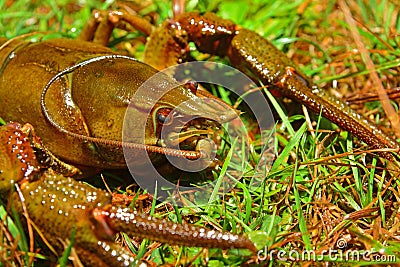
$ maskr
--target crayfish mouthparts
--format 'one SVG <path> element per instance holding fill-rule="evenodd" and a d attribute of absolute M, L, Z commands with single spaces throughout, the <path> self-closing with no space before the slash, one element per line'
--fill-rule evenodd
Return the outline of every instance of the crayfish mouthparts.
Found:
<path fill-rule="evenodd" d="M 187 147 L 184 149 L 190 149 L 189 144 L 197 140 L 205 137 L 210 138 L 218 138 L 221 133 L 222 125 L 218 122 L 214 120 L 202 117 L 191 119 L 187 121 L 179 120 L 178 119 L 173 121 L 169 124 L 162 127 L 161 134 L 162 143 L 168 147 L 178 146 L 179 144 L 183 144 Z M 185 145 L 185 141 L 188 141 Z"/>

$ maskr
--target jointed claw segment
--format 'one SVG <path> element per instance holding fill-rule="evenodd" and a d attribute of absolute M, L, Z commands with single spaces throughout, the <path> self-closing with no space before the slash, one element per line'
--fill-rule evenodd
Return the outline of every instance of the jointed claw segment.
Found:
<path fill-rule="evenodd" d="M 111 233 L 120 232 L 124 232 L 129 233 L 136 237 L 143 238 L 176 245 L 193 246 L 227 249 L 234 248 L 246 248 L 256 253 L 256 250 L 253 243 L 243 236 L 213 230 L 209 230 L 205 228 L 187 224 L 178 224 L 152 217 L 145 214 L 138 213 L 128 208 L 116 207 L 110 205 L 101 209 L 97 209 L 93 212 L 96 216 L 98 222 L 102 222 L 101 224 L 108 227 L 105 232 Z"/>

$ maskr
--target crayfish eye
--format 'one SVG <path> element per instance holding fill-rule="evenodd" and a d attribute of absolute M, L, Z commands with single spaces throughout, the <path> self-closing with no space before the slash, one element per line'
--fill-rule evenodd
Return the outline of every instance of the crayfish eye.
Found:
<path fill-rule="evenodd" d="M 157 111 L 157 118 L 158 122 L 164 125 L 168 125 L 172 123 L 172 116 L 168 117 L 171 111 L 172 110 L 168 108 L 164 108 Z"/>
<path fill-rule="evenodd" d="M 187 82 L 186 82 L 184 86 L 186 87 L 184 88 L 188 88 L 193 94 L 196 94 L 198 87 L 198 83 L 195 81 L 191 80 Z"/>

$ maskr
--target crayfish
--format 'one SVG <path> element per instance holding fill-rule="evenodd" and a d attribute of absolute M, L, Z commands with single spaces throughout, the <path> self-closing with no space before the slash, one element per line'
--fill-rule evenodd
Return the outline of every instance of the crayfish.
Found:
<path fill-rule="evenodd" d="M 124 147 L 149 152 L 153 163 L 163 162 L 162 155 L 192 159 L 204 159 L 212 162 L 211 151 L 205 144 L 218 124 L 231 121 L 239 114 L 221 101 L 205 99 L 204 95 L 191 83 L 184 87 L 167 75 L 161 75 L 148 89 L 151 93 L 132 101 L 139 87 L 160 70 L 190 58 L 189 43 L 194 43 L 199 51 L 229 58 L 233 65 L 270 87 L 277 88 L 285 95 L 301 103 L 352 133 L 374 149 L 399 148 L 399 144 L 346 105 L 319 88 L 305 75 L 281 52 L 257 33 L 244 29 L 230 21 L 222 19 L 211 13 L 200 14 L 195 12 L 178 14 L 155 30 L 149 30 L 150 37 L 146 47 L 144 63 L 118 54 L 103 46 L 89 42 L 63 39 L 31 43 L 15 40 L 3 40 L 0 91 L 0 98 L 5 107 L 12 105 L 14 109 L 0 109 L 0 117 L 6 120 L 32 124 L 46 147 L 55 157 L 72 164 L 98 168 L 125 168 L 127 163 L 122 151 Z M 155 222 L 140 215 L 108 205 L 109 200 L 94 202 L 90 215 L 85 214 L 84 227 L 99 226 L 93 233 L 83 236 L 93 239 L 109 237 L 120 230 L 132 233 L 139 236 L 166 242 L 180 226 L 162 221 Z M 28 174 L 18 169 L 17 174 L 25 177 L 19 183 L 22 190 L 31 187 L 36 183 L 82 185 L 61 174 L 56 174 L 58 169 L 41 165 L 34 157 L 44 157 L 34 150 L 42 145 L 38 142 L 33 146 L 27 144 L 28 153 L 32 156 Z M 185 245 L 215 246 L 223 248 L 240 247 L 255 251 L 254 246 L 246 239 L 237 235 L 207 232 L 206 236 L 212 236 L 212 241 L 201 241 L 200 228 L 188 228 L 184 226 L 172 242 Z M 177 142 L 186 145 L 191 149 L 183 150 L 169 147 L 176 133 L 161 137 L 162 129 L 175 119 L 190 122 L 195 126 L 178 129 L 183 138 Z M 144 131 L 138 131 L 133 127 L 127 143 L 122 138 L 124 118 L 128 107 L 132 110 L 130 126 L 143 126 Z M 85 188 L 81 191 L 87 190 L 77 203 L 67 205 L 87 205 L 85 197 L 96 192 L 97 198 L 109 198 L 103 191 Z M 12 129 L 28 141 L 29 126 L 21 127 L 9 125 L 4 131 Z M 104 241 L 93 241 L 97 257 L 107 248 L 115 246 Z M 94 19 L 84 31 L 84 39 L 97 39 L 85 34 L 94 32 L 99 23 Z M 28 77 L 42 77 L 26 84 L 26 80 L 15 79 L 14 73 L 23 71 Z M 85 251 L 79 248 L 81 243 L 87 244 L 77 232 L 76 245 L 79 254 L 85 255 Z M 119 250 L 111 249 L 129 262 L 133 259 Z M 138 220 L 144 220 L 140 223 L 146 230 L 142 233 L 137 233 L 136 228 Z M 168 237 L 158 235 L 157 229 L 166 229 Z M 126 226 L 113 218 L 118 216 L 128 221 Z M 120 19 L 124 19 L 125 13 L 113 13 L 114 18 L 121 15 Z M 394 159 L 390 153 L 381 152 L 387 159 Z M 60 186 L 54 194 L 55 197 L 64 188 Z M 61 237 L 68 240 L 71 230 Z M 136 164 L 140 167 L 140 157 L 135 157 Z M 55 223 L 50 217 L 45 225 Z M 41 178 L 37 181 L 31 181 L 35 175 Z M 61 216 L 67 211 L 60 207 Z M 20 98 L 30 99 L 21 103 Z M 10 187 L 4 187 L 3 191 L 9 191 Z M 108 33 L 113 25 L 108 25 Z M 60 163 L 64 168 L 71 169 Z M 17 170 L 12 166 L 10 170 Z"/>

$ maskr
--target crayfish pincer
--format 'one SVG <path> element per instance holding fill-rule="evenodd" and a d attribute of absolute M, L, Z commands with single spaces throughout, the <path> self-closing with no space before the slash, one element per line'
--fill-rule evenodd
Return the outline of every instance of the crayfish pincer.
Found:
<path fill-rule="evenodd" d="M 73 246 L 83 263 L 88 266 L 128 266 L 135 261 L 134 255 L 112 241 L 115 233 L 122 231 L 139 238 L 146 238 L 156 241 L 180 245 L 208 247 L 215 247 L 224 249 L 235 248 L 244 248 L 256 252 L 253 243 L 243 236 L 204 228 L 187 224 L 178 224 L 138 213 L 129 208 L 113 206 L 111 202 L 111 195 L 102 190 L 94 188 L 58 173 L 51 168 L 44 166 L 37 159 L 43 159 L 42 149 L 37 149 L 43 146 L 40 140 L 35 134 L 31 125 L 27 124 L 23 126 L 16 123 L 11 123 L 0 127 L 0 190 L 3 200 L 16 207 L 22 217 L 30 218 L 26 221 L 34 224 L 43 237 L 49 241 L 56 250 L 63 250 L 63 243 L 68 243 L 74 231 L 75 233 Z"/>

